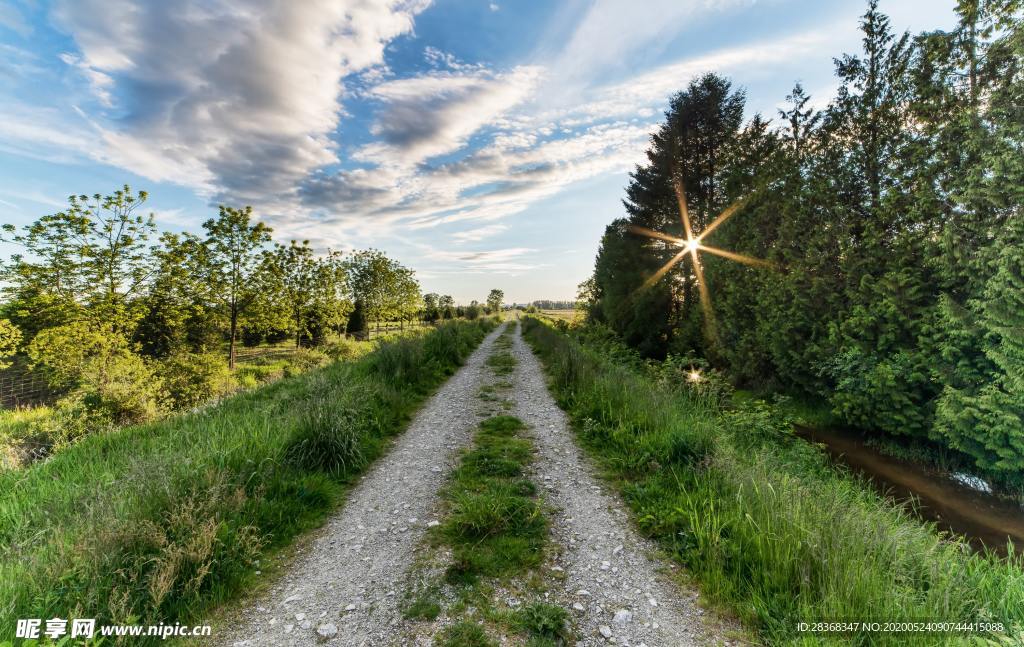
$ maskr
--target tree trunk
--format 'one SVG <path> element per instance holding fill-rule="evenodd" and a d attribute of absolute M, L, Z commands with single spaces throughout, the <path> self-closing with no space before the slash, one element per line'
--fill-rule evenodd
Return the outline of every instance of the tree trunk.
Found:
<path fill-rule="evenodd" d="M 234 371 L 236 362 L 235 349 L 236 341 L 237 319 L 237 311 L 232 309 L 230 320 L 229 358 L 229 369 Z"/>

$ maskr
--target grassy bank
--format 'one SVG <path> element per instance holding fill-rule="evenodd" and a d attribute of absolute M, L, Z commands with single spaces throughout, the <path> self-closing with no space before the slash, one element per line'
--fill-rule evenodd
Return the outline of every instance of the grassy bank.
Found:
<path fill-rule="evenodd" d="M 591 350 L 534 318 L 525 322 L 527 338 L 545 361 L 558 402 L 569 412 L 582 443 L 617 482 L 643 530 L 656 539 L 691 572 L 709 598 L 732 609 L 769 644 L 851 644 L 866 645 L 1019 643 L 1024 637 L 1024 565 L 1019 557 L 1008 561 L 972 553 L 960 541 L 941 538 L 932 527 L 913 518 L 854 479 L 831 468 L 822 452 L 792 437 L 788 422 L 767 405 L 753 403 L 734 410 L 721 411 L 709 399 L 657 384 L 640 372 Z M 843 634 L 801 633 L 799 622 L 836 621 L 911 621 L 997 622 L 1008 630 L 981 635 L 855 631 Z"/>
<path fill-rule="evenodd" d="M 400 431 L 418 404 L 460 364 L 494 324 L 484 321 L 445 324 L 428 333 L 396 340 L 353 362 L 341 362 L 235 396 L 208 410 L 86 438 L 50 459 L 23 470 L 0 473 L 0 641 L 13 636 L 16 618 L 97 618 L 97 624 L 195 620 L 210 605 L 229 599 L 245 586 L 255 563 L 266 549 L 283 545 L 299 533 L 320 523 L 340 500 L 347 486 L 385 449 L 388 437 Z"/>

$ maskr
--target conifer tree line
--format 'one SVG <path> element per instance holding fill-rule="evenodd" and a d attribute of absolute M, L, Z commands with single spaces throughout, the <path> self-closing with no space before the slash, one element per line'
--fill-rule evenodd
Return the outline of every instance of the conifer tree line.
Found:
<path fill-rule="evenodd" d="M 2 266 L 3 302 L 0 308 L 0 352 L 6 357 L 24 351 L 34 370 L 43 370 L 56 386 L 73 385 L 94 374 L 131 373 L 137 378 L 121 380 L 127 384 L 146 381 L 147 362 L 182 356 L 209 356 L 234 369 L 237 346 L 292 340 L 295 347 L 321 346 L 331 333 L 362 332 L 370 322 L 415 320 L 423 314 L 420 288 L 413 271 L 376 250 L 316 253 L 308 241 L 271 242 L 271 228 L 255 219 L 251 208 L 220 207 L 218 215 L 202 224 L 202 233 L 159 232 L 152 216 L 141 213 L 148 196 L 127 186 L 108 196 L 71 196 L 68 208 L 22 227 L 4 225 L 4 239 L 20 249 Z"/>
<path fill-rule="evenodd" d="M 979 470 L 997 479 L 1018 480 L 1024 467 L 1024 125 L 1024 25 L 1020 0 L 960 0 L 954 30 L 897 34 L 873 0 L 861 20 L 863 51 L 834 59 L 840 89 L 824 108 L 815 110 L 811 98 L 798 83 L 777 118 L 744 117 L 745 93 L 717 74 L 705 75 L 671 98 L 664 122 L 652 137 L 646 162 L 634 170 L 624 198 L 625 216 L 609 224 L 602 239 L 593 276 L 580 287 L 592 321 L 605 323 L 648 358 L 694 355 L 727 370 L 740 385 L 824 397 L 848 426 L 937 442 L 970 456 Z M 699 256 L 712 309 L 702 308 L 699 277 L 687 258 L 652 284 L 649 280 L 680 251 L 678 245 L 635 233 L 641 227 L 684 238 L 675 184 L 685 187 L 687 211 L 698 234 L 726 209 L 737 206 L 736 213 L 707 236 L 706 244 L 767 261 L 771 268 L 752 266 L 705 253 Z"/>

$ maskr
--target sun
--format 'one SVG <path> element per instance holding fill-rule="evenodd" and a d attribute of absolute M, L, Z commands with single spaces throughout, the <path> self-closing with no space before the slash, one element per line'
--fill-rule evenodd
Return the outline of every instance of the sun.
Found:
<path fill-rule="evenodd" d="M 630 227 L 631 232 L 655 239 L 664 241 L 682 249 L 662 267 L 644 282 L 643 288 L 650 287 L 662 279 L 670 270 L 687 256 L 691 258 L 705 321 L 705 328 L 710 339 L 716 338 L 714 315 L 709 292 L 706 283 L 699 252 L 703 251 L 751 266 L 775 269 L 774 265 L 766 261 L 704 244 L 703 240 L 745 205 L 749 196 L 736 201 L 723 211 L 699 234 L 695 235 L 691 223 L 683 182 L 678 179 L 673 183 L 679 211 L 686 238 L 681 238 L 635 225 Z"/>

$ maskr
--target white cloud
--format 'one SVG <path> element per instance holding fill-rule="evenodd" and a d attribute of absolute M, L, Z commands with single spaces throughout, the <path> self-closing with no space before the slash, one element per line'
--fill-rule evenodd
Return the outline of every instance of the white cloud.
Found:
<path fill-rule="evenodd" d="M 571 95 L 588 84 L 591 79 L 601 76 L 610 69 L 624 69 L 633 59 L 630 55 L 639 49 L 656 49 L 669 38 L 692 24 L 694 20 L 707 13 L 750 4 L 755 0 L 645 0 L 642 12 L 634 0 L 594 0 L 579 22 L 552 67 L 551 94 Z"/>
<path fill-rule="evenodd" d="M 459 244 L 470 242 L 478 242 L 486 238 L 494 236 L 507 230 L 509 226 L 501 224 L 494 224 L 457 232 L 451 236 Z"/>
<path fill-rule="evenodd" d="M 532 94 L 541 72 L 536 66 L 516 67 L 507 73 L 494 73 L 480 69 L 456 72 L 442 72 L 385 82 L 371 89 L 368 94 L 385 105 L 371 131 L 380 141 L 363 148 L 356 157 L 363 161 L 404 166 L 413 166 L 424 160 L 460 149 L 469 137 L 485 126 L 493 124 L 507 112 Z"/>
<path fill-rule="evenodd" d="M 125 115 L 118 122 L 99 126 L 108 149 L 104 157 L 119 159 L 117 164 L 157 180 L 171 180 L 194 187 L 207 194 L 267 205 L 287 205 L 299 184 L 314 169 L 338 161 L 331 135 L 337 127 L 344 77 L 383 64 L 383 49 L 390 40 L 412 30 L 414 15 L 427 6 L 423 0 L 307 0 L 302 2 L 222 0 L 211 2 L 180 0 L 154 3 L 125 0 L 63 0 L 54 10 L 55 19 L 73 36 L 82 53 L 73 60 Z"/>

